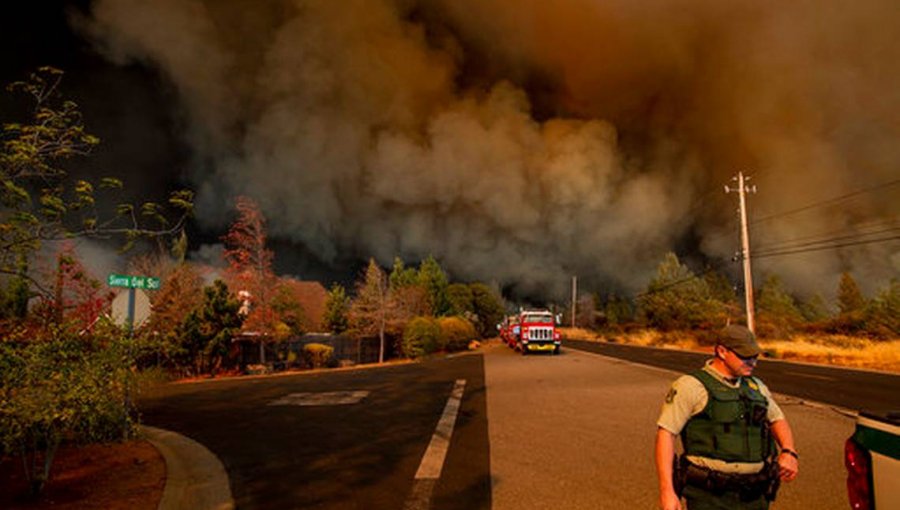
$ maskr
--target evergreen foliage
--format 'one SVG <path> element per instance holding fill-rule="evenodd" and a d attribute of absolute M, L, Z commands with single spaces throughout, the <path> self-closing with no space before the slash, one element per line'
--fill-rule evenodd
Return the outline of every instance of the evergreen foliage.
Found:
<path fill-rule="evenodd" d="M 337 334 L 341 334 L 349 328 L 348 311 L 350 303 L 345 290 L 340 284 L 334 283 L 330 289 L 327 297 L 324 316 L 324 324 L 328 331 Z"/>
<path fill-rule="evenodd" d="M 212 287 L 204 288 L 204 299 L 200 308 L 190 313 L 183 326 L 187 353 L 195 365 L 196 373 L 208 372 L 215 374 L 227 357 L 232 338 L 239 333 L 243 320 L 239 312 L 241 304 L 229 291 L 225 283 L 217 279 Z"/>
<path fill-rule="evenodd" d="M 804 318 L 793 296 L 788 293 L 781 279 L 776 274 L 770 274 L 765 279 L 757 294 L 756 300 L 757 322 L 756 333 L 762 337 L 784 337 L 789 336 L 797 330 L 804 322 Z"/>
<path fill-rule="evenodd" d="M 727 313 L 724 304 L 714 297 L 706 280 L 698 277 L 688 268 L 680 262 L 677 256 L 670 251 L 658 267 L 656 276 L 652 279 L 645 292 L 639 298 L 639 312 L 646 325 L 663 330 L 669 330 L 685 328 L 692 329 L 713 329 L 726 323 Z"/>

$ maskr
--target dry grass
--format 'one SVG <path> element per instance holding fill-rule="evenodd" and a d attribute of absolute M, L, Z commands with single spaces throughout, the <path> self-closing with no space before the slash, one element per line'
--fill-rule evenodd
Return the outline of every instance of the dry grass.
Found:
<path fill-rule="evenodd" d="M 900 373 L 900 339 L 889 341 L 874 341 L 869 339 L 839 335 L 822 335 L 818 336 L 796 336 L 789 339 L 760 341 L 760 345 L 770 357 L 778 359 L 819 363 L 849 367 L 873 369 Z M 560 328 L 564 338 L 612 342 L 625 344 L 710 352 L 711 347 L 700 342 L 695 334 L 690 332 L 661 332 L 653 330 L 640 330 L 618 334 L 604 335 L 588 330 L 574 328 Z"/>

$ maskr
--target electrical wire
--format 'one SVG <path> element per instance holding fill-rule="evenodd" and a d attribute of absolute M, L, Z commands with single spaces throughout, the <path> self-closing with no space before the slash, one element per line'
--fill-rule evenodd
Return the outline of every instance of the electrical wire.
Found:
<path fill-rule="evenodd" d="M 799 208 L 773 214 L 756 219 L 749 223 L 751 225 L 762 223 L 777 218 L 795 214 L 820 207 L 835 204 L 860 195 L 894 186 L 900 184 L 900 179 L 891 181 L 852 192 L 847 194 L 817 202 L 815 202 Z"/>
<path fill-rule="evenodd" d="M 755 253 L 751 253 L 751 259 L 757 259 L 778 256 L 811 252 L 827 250 L 845 247 L 895 241 L 900 240 L 900 235 L 895 235 L 886 237 L 874 239 L 862 240 L 845 242 L 813 247 L 779 250 L 774 250 L 770 252 Z"/>

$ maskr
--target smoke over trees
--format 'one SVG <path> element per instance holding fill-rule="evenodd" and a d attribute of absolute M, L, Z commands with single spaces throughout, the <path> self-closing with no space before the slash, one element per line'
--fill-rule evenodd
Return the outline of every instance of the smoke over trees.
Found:
<path fill-rule="evenodd" d="M 494 280 L 524 294 L 564 295 L 568 274 L 633 292 L 653 274 L 656 261 L 673 248 L 693 259 L 730 258 L 736 247 L 731 202 L 718 191 L 737 169 L 754 173 L 761 192 L 751 200 L 751 215 L 773 214 L 892 179 L 900 159 L 896 144 L 900 103 L 895 36 L 900 26 L 895 4 L 888 0 L 805 2 L 623 1 L 381 0 L 249 2 L 97 0 L 77 23 L 114 63 L 139 62 L 159 69 L 178 93 L 185 138 L 196 160 L 187 176 L 199 187 L 198 218 L 209 228 L 222 228 L 233 195 L 254 196 L 270 219 L 271 237 L 294 242 L 327 265 L 372 255 L 384 265 L 396 255 L 415 261 L 433 253 L 456 278 Z M 778 270 L 789 286 L 819 291 L 841 271 L 853 269 L 868 292 L 897 272 L 900 261 L 895 242 L 759 260 L 760 270 Z M 805 236 L 851 231 L 872 222 L 897 222 L 897 187 L 876 190 L 844 204 L 756 224 L 752 235 L 758 246 L 775 246 Z"/>

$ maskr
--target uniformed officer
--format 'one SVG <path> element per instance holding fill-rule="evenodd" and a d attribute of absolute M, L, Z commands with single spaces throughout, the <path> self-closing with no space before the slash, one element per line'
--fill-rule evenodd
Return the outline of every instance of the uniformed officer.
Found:
<path fill-rule="evenodd" d="M 701 369 L 677 379 L 672 385 L 665 399 L 658 422 L 655 453 L 659 484 L 661 510 L 682 510 L 680 495 L 686 499 L 688 510 L 718 509 L 739 510 L 766 510 L 781 480 L 792 481 L 798 474 L 798 458 L 791 429 L 783 413 L 764 384 L 751 375 L 761 351 L 752 332 L 743 326 L 731 325 L 721 331 L 714 349 L 714 357 Z M 676 460 L 675 437 L 681 435 L 684 454 Z"/>

